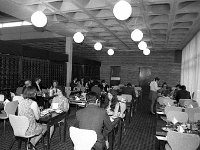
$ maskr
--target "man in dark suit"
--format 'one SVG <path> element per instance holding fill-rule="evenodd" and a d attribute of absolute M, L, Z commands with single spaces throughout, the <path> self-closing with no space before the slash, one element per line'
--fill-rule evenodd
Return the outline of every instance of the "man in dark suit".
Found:
<path fill-rule="evenodd" d="M 97 106 L 96 102 L 97 96 L 95 92 L 91 92 L 86 95 L 86 96 L 88 103 L 86 108 L 79 110 L 76 114 L 76 125 L 81 129 L 85 129 L 94 130 L 97 134 L 97 141 L 94 146 L 95 150 L 103 150 L 104 147 L 105 149 L 105 138 L 112 129 L 112 124 L 109 117 L 107 113 L 104 109 Z"/>
<path fill-rule="evenodd" d="M 175 98 L 178 103 L 180 99 L 191 99 L 190 92 L 186 90 L 186 86 L 185 85 L 181 85 L 183 86 L 180 86 L 180 90 L 178 92 L 177 90 L 176 98 Z"/>

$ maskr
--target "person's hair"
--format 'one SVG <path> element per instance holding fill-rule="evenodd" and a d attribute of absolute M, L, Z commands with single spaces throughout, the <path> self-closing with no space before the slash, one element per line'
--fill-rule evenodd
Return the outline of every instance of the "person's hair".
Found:
<path fill-rule="evenodd" d="M 155 81 L 159 81 L 161 79 L 157 77 L 156 76 Z"/>
<path fill-rule="evenodd" d="M 90 92 L 86 94 L 86 98 L 87 102 L 92 103 L 96 103 L 97 96 L 96 92 Z"/>
<path fill-rule="evenodd" d="M 162 85 L 163 88 L 164 86 L 165 85 L 168 87 L 167 83 L 165 81 Z"/>
<path fill-rule="evenodd" d="M 93 83 L 95 84 L 93 85 L 99 85 L 99 83 L 96 79 Z"/>
<path fill-rule="evenodd" d="M 26 88 L 23 94 L 23 96 L 26 100 L 26 98 L 31 98 L 29 99 L 34 98 L 35 98 L 36 94 L 36 90 L 37 91 L 35 87 L 34 86 L 30 86 Z"/>
<path fill-rule="evenodd" d="M 105 80 L 102 80 L 101 83 L 105 83 Z"/>
<path fill-rule="evenodd" d="M 24 82 L 26 81 L 23 80 L 19 80 L 18 82 L 18 86 L 21 87 L 23 87 L 24 86 Z"/>
<path fill-rule="evenodd" d="M 131 87 L 133 85 L 130 83 L 128 83 L 127 86 Z"/>
<path fill-rule="evenodd" d="M 180 88 L 183 90 L 186 90 L 186 86 L 184 85 L 183 84 Z"/>
<path fill-rule="evenodd" d="M 61 86 L 57 86 L 57 90 L 58 88 L 62 93 L 65 97 L 66 96 L 65 89 L 65 87 Z"/>
<path fill-rule="evenodd" d="M 181 86 L 182 85 L 178 84 L 177 83 L 176 88 L 180 88 Z"/>
<path fill-rule="evenodd" d="M 114 111 L 116 103 L 118 102 L 118 100 L 117 96 L 118 92 L 116 90 L 112 89 L 107 92 L 109 93 L 114 97 L 111 99 L 111 103 L 110 107 L 112 111 Z M 109 102 L 108 93 L 105 99 L 105 103 L 103 107 L 106 108 L 109 104 Z"/>

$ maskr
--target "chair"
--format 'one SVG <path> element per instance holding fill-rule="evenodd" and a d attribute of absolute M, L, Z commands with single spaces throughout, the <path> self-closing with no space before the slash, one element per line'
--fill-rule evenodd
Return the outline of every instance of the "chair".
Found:
<path fill-rule="evenodd" d="M 164 97 L 163 102 L 165 106 L 170 106 L 168 105 L 173 106 L 174 105 L 174 101 L 176 101 L 169 98 L 165 98 Z"/>
<path fill-rule="evenodd" d="M 93 130 L 80 129 L 75 127 L 70 127 L 69 129 L 70 135 L 70 137 L 74 145 L 74 150 L 91 150 L 95 143 L 96 143 L 97 139 L 97 135 L 95 131 Z"/>
<path fill-rule="evenodd" d="M 168 131 L 167 135 L 167 139 L 169 146 L 165 146 L 166 148 L 166 150 L 196 150 L 198 148 L 200 141 L 200 139 L 198 135 L 192 134 L 183 133 L 172 131 Z"/>
<path fill-rule="evenodd" d="M 24 99 L 22 96 L 14 96 L 12 100 L 13 101 L 20 101 Z"/>
<path fill-rule="evenodd" d="M 197 102 L 192 100 L 187 101 L 189 100 L 183 102 L 184 107 L 189 108 L 195 108 L 199 107 Z"/>
<path fill-rule="evenodd" d="M 4 100 L 4 95 L 2 94 L 0 94 L 0 102 L 3 102 Z"/>
<path fill-rule="evenodd" d="M 131 102 L 132 100 L 132 95 L 128 94 L 123 94 L 120 96 L 126 100 L 126 102 Z"/>
<path fill-rule="evenodd" d="M 25 139 L 26 144 L 25 144 L 28 150 L 28 144 L 31 144 L 30 141 L 31 138 L 35 136 L 35 134 L 27 136 L 26 134 L 25 134 L 29 126 L 29 121 L 27 117 L 23 116 L 18 116 L 10 114 L 9 116 L 9 120 L 14 132 L 15 138 L 13 142 L 11 144 L 9 150 L 11 150 L 13 145 L 14 144 L 16 140 L 23 140 Z M 20 146 L 22 145 L 17 145 Z M 19 146 L 18 148 L 20 148 Z"/>
<path fill-rule="evenodd" d="M 200 121 L 200 113 L 195 113 L 194 116 L 194 122 L 196 122 Z"/>
<path fill-rule="evenodd" d="M 4 120 L 4 128 L 3 126 L 4 130 L 3 128 L 4 132 L 4 136 L 5 136 L 6 126 L 6 119 L 8 119 L 8 115 L 11 114 L 13 114 L 14 115 L 16 111 L 18 106 L 18 102 L 16 101 L 14 102 L 10 102 L 6 103 L 6 105 L 4 107 L 4 111 L 2 111 L 2 113 L 0 115 L 0 119 Z"/>
<path fill-rule="evenodd" d="M 189 119 L 189 123 L 195 122 L 195 118 L 194 117 L 195 113 L 200 113 L 200 108 L 185 108 L 185 111 L 188 115 Z"/>
<path fill-rule="evenodd" d="M 174 118 L 179 122 L 182 123 L 187 123 L 188 119 L 188 114 L 185 112 L 173 111 L 169 111 L 167 114 L 167 120 L 171 122 L 173 122 Z"/>
<path fill-rule="evenodd" d="M 170 111 L 177 111 L 181 112 L 182 110 L 182 108 L 181 107 L 171 106 L 166 106 L 164 110 L 165 114 L 166 114 Z"/>
<path fill-rule="evenodd" d="M 132 95 L 128 94 L 122 94 L 121 97 L 126 100 L 126 105 L 128 113 L 127 112 L 128 117 L 127 115 L 128 118 L 127 118 L 130 124 L 131 118 L 133 115 L 133 104 L 134 102 L 132 98 Z"/>
<path fill-rule="evenodd" d="M 71 87 L 65 87 L 66 96 L 68 99 L 71 93 Z"/>

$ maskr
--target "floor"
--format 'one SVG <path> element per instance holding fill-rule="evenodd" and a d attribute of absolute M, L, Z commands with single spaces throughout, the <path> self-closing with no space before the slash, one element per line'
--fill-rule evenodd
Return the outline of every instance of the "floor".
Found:
<path fill-rule="evenodd" d="M 149 101 L 147 96 L 143 96 L 143 98 L 138 104 L 137 110 L 132 119 L 130 124 L 129 124 L 124 132 L 122 139 L 121 150 L 155 150 L 155 137 L 156 119 L 155 115 L 151 115 L 149 112 L 150 101 Z M 69 136 L 69 132 L 67 132 L 67 139 L 65 143 L 59 140 L 59 134 L 58 129 L 56 129 L 52 139 L 51 148 L 53 150 L 73 150 L 73 145 L 71 141 Z M 7 150 L 12 140 L 13 134 L 13 132 L 11 126 L 10 126 L 8 121 L 7 120 L 6 129 L 6 137 L 3 136 L 3 123 L 4 122 L 0 121 L 0 150 Z M 74 117 L 75 111 L 71 111 L 71 113 L 68 120 L 68 124 L 69 126 L 73 124 Z M 38 150 L 42 149 L 42 145 L 40 142 L 37 146 Z M 13 148 L 13 150 L 17 150 L 17 142 L 16 142 Z M 116 143 L 118 143 L 118 141 L 115 142 L 114 150 L 118 150 Z M 22 145 L 22 149 L 25 149 L 24 145 Z"/>

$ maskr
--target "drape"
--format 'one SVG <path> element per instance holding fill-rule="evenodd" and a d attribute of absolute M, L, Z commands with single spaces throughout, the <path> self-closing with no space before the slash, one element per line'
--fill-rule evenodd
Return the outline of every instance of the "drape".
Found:
<path fill-rule="evenodd" d="M 182 57 L 181 74 L 181 84 L 186 86 L 187 90 L 190 91 L 191 95 L 194 91 L 194 97 L 193 99 L 197 101 L 200 106 L 200 30 L 196 35 L 187 45 L 182 51 Z"/>

